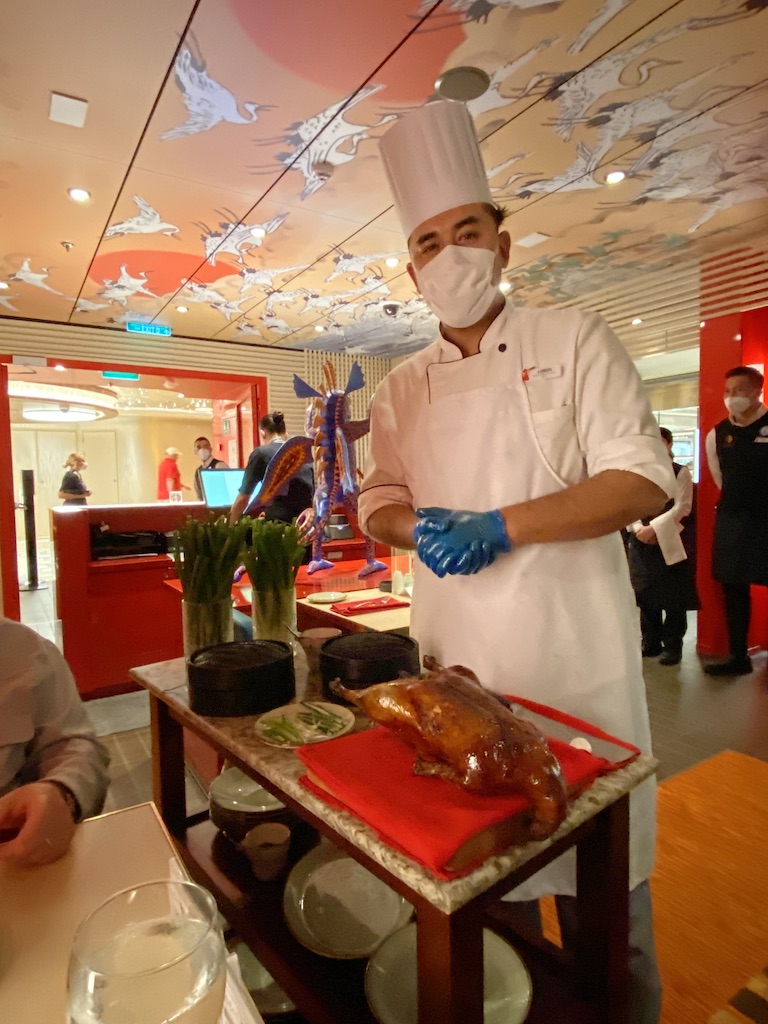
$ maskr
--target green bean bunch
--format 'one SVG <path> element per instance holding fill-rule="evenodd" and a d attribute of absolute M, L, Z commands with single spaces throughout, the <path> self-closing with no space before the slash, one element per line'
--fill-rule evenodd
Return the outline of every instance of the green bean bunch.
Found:
<path fill-rule="evenodd" d="M 246 535 L 251 523 L 249 519 L 242 519 L 233 525 L 229 524 L 225 516 L 211 517 L 202 522 L 191 517 L 174 533 L 173 554 L 178 577 L 181 582 L 184 598 L 187 602 L 208 603 L 230 598 L 234 572 L 241 560 Z"/>
<path fill-rule="evenodd" d="M 299 539 L 299 531 L 295 524 L 288 524 L 275 520 L 258 519 L 249 521 L 252 531 L 250 544 L 246 545 L 243 555 L 243 559 L 252 587 L 257 591 L 284 590 L 293 586 L 295 578 L 304 556 L 305 546 Z"/>

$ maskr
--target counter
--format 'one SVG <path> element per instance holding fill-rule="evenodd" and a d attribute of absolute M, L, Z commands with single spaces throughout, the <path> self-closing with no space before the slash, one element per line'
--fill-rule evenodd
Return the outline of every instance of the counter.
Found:
<path fill-rule="evenodd" d="M 64 655 L 72 669 L 81 695 L 86 699 L 106 696 L 137 689 L 129 675 L 130 667 L 140 661 L 154 661 L 182 655 L 182 628 L 178 599 L 162 585 L 164 580 L 175 577 L 174 561 L 168 553 L 130 554 L 123 557 L 94 558 L 92 530 L 100 535 L 163 535 L 179 527 L 188 516 L 203 519 L 209 514 L 205 504 L 189 503 L 116 506 L 62 506 L 52 510 L 52 532 L 56 570 L 56 615 L 61 621 Z"/>

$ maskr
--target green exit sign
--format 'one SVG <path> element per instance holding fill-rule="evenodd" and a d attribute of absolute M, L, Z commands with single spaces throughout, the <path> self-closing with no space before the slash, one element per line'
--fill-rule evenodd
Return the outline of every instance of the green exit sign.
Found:
<path fill-rule="evenodd" d="M 104 379 L 121 380 L 139 380 L 141 376 L 137 373 L 118 371 L 102 371 L 101 375 Z"/>

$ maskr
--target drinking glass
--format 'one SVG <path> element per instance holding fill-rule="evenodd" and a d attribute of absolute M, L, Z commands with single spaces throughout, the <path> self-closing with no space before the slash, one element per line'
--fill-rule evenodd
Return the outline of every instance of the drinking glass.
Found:
<path fill-rule="evenodd" d="M 92 912 L 80 923 L 73 941 L 68 974 L 68 1020 L 74 1024 L 217 1024 L 221 1014 L 226 979 L 224 942 L 219 928 L 216 904 L 211 894 L 193 882 L 169 881 L 150 882 L 118 892 Z"/>

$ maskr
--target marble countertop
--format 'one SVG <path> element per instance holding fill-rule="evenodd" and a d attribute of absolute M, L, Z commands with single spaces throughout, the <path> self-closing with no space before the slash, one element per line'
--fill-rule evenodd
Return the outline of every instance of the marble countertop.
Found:
<path fill-rule="evenodd" d="M 150 692 L 172 707 L 191 727 L 229 749 L 274 787 L 317 816 L 406 885 L 445 913 L 452 913 L 514 871 L 542 851 L 630 791 L 654 773 L 657 762 L 652 756 L 642 755 L 629 765 L 596 780 L 588 790 L 571 803 L 567 817 L 556 833 L 546 841 L 529 843 L 490 857 L 479 867 L 464 877 L 450 881 L 440 880 L 428 870 L 382 842 L 369 828 L 353 815 L 333 808 L 306 790 L 298 781 L 305 768 L 294 752 L 265 744 L 254 734 L 252 716 L 233 718 L 204 718 L 189 709 L 185 662 L 180 658 L 132 669 L 130 674 Z M 368 720 L 360 714 L 358 728 L 366 728 Z"/>

